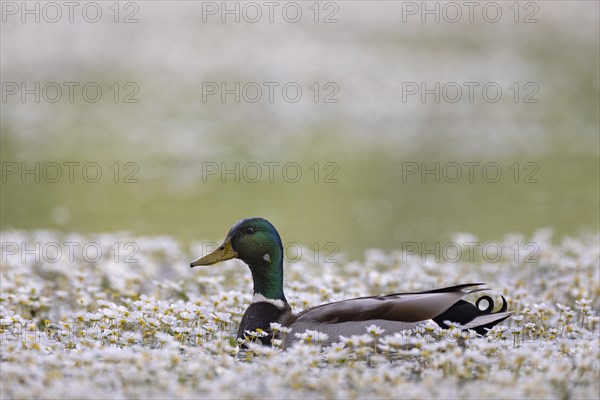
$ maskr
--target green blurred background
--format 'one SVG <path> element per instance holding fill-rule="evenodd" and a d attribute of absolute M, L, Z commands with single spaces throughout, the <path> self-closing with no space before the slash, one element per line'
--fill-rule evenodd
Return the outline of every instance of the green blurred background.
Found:
<path fill-rule="evenodd" d="M 137 8 L 122 8 L 119 18 L 135 10 L 136 23 L 115 22 L 108 3 L 103 3 L 104 18 L 93 24 L 81 20 L 37 23 L 10 16 L 2 26 L 1 72 L 3 87 L 0 153 L 3 167 L 66 162 L 99 163 L 104 176 L 92 184 L 76 173 L 73 184 L 63 175 L 59 182 L 35 181 L 33 176 L 3 175 L 0 199 L 1 229 L 44 229 L 85 232 L 128 231 L 134 234 L 175 236 L 185 242 L 222 239 L 235 220 L 250 216 L 264 216 L 275 224 L 285 241 L 308 245 L 335 242 L 341 252 L 357 258 L 368 248 L 398 249 L 403 242 L 449 241 L 455 232 L 469 232 L 486 241 L 514 232 L 530 235 L 539 228 L 551 227 L 558 237 L 599 231 L 600 80 L 599 3 L 584 1 L 528 2 L 538 7 L 521 5 L 517 23 L 512 4 L 501 2 L 502 19 L 492 24 L 476 12 L 472 24 L 465 16 L 455 24 L 406 14 L 401 2 L 320 2 L 319 23 L 314 21 L 314 3 L 300 3 L 304 15 L 298 23 L 288 23 L 276 12 L 274 22 L 225 21 L 206 13 L 207 2 L 135 2 Z M 202 101 L 205 82 L 225 82 L 231 89 L 236 83 L 295 82 L 304 90 L 301 100 L 293 104 L 277 95 L 272 103 L 264 97 L 255 103 L 214 96 Z M 403 86 L 408 81 L 429 86 L 451 82 L 495 83 L 504 90 L 499 102 L 488 102 L 477 89 L 473 101 L 435 101 L 431 95 L 422 103 L 417 95 L 403 101 Z M 53 82 L 96 82 L 103 90 L 103 97 L 96 103 L 86 102 L 76 89 L 73 103 L 64 96 L 55 103 L 6 95 L 6 82 L 33 84 Z M 465 176 L 456 183 L 429 175 L 424 183 L 419 175 L 402 177 L 406 163 L 448 164 L 465 162 L 498 163 L 503 177 L 495 183 L 484 180 L 478 167 L 472 183 Z M 287 181 L 277 166 L 272 183 L 267 180 L 265 163 L 298 163 L 303 176 L 296 184 Z M 240 162 L 239 183 L 232 174 L 203 176 L 209 164 L 231 169 Z M 262 178 L 253 184 L 240 173 L 249 162 L 262 165 Z M 323 103 L 328 81 L 337 87 L 336 103 Z M 317 103 L 310 88 L 317 81 L 321 91 Z M 110 86 L 117 82 L 121 91 L 116 103 Z M 137 182 L 124 183 L 126 173 L 134 171 Z M 134 104 L 122 101 L 135 86 Z M 323 23 L 322 16 L 332 14 L 339 22 Z M 516 82 L 521 91 L 516 102 L 511 88 Z M 111 166 L 117 163 L 120 174 L 116 184 Z M 534 103 L 523 101 L 535 86 Z M 327 173 L 334 173 L 335 182 L 325 182 Z M 535 168 L 534 182 L 524 182 Z M 524 23 L 525 14 L 538 22 Z M 315 162 L 320 172 L 315 182 Z M 515 162 L 520 172 L 515 182 Z"/>

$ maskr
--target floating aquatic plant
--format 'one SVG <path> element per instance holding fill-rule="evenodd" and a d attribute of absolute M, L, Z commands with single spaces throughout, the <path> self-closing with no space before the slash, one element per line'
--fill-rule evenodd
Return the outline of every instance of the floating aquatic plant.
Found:
<path fill-rule="evenodd" d="M 363 261 L 328 264 L 306 259 L 286 265 L 287 295 L 296 311 L 328 301 L 385 292 L 419 290 L 468 281 L 487 281 L 504 295 L 514 315 L 483 337 L 450 324 L 447 330 L 432 323 L 415 330 L 388 335 L 377 325 L 368 326 L 364 333 L 343 338 L 323 348 L 324 334 L 315 330 L 296 334 L 277 324 L 270 325 L 272 333 L 299 335 L 299 343 L 285 351 L 280 337 L 269 348 L 256 343 L 267 332 L 247 331 L 241 347 L 235 337 L 244 309 L 252 300 L 245 268 L 237 262 L 224 263 L 220 268 L 190 271 L 187 265 L 193 251 L 186 251 L 171 238 L 165 246 L 156 238 L 125 238 L 139 244 L 138 263 L 117 263 L 108 257 L 93 264 L 81 259 L 60 263 L 22 259 L 21 254 L 4 254 L 0 267 L 1 398 L 9 398 L 335 398 L 595 398 L 600 390 L 598 280 L 599 267 L 598 236 L 565 239 L 557 245 L 546 232 L 533 236 L 540 249 L 540 262 L 531 266 L 511 260 L 424 266 L 419 259 L 375 250 L 368 251 Z M 99 243 L 107 251 L 122 235 L 85 236 L 71 233 L 68 240 L 59 233 L 14 231 L 1 234 L 17 243 L 39 240 L 61 243 L 70 240 Z M 510 246 L 514 238 L 508 238 L 502 246 Z"/>

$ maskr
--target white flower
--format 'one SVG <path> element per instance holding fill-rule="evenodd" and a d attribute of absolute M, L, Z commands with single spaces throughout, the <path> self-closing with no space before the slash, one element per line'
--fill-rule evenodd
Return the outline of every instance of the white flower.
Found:
<path fill-rule="evenodd" d="M 117 318 L 118 314 L 117 312 L 111 309 L 107 308 L 104 308 L 99 311 L 108 319 L 113 319 Z"/>
<path fill-rule="evenodd" d="M 344 343 L 343 342 L 334 343 L 334 344 L 324 349 L 325 353 L 325 357 L 327 361 L 337 362 L 345 360 L 349 357 L 349 352 Z"/>
<path fill-rule="evenodd" d="M 312 342 L 318 343 L 326 341 L 328 339 L 328 335 L 324 333 L 314 330 L 306 330 L 305 332 L 301 333 L 295 333 L 295 337 L 306 343 L 314 343 Z"/>
<path fill-rule="evenodd" d="M 368 334 L 364 334 L 362 335 L 354 335 L 352 336 L 358 346 L 367 346 L 373 342 L 374 340 L 372 336 Z"/>
<path fill-rule="evenodd" d="M 170 315 L 166 315 L 160 318 L 161 322 L 169 326 L 172 326 L 179 321 L 174 317 Z"/>
<path fill-rule="evenodd" d="M 84 317 L 90 321 L 100 321 L 104 316 L 104 314 L 102 313 L 86 313 Z"/>
<path fill-rule="evenodd" d="M 182 320 L 186 321 L 191 320 L 194 316 L 193 314 L 187 311 L 183 311 L 181 312 L 180 312 L 179 316 Z"/>
<path fill-rule="evenodd" d="M 399 348 L 407 344 L 407 338 L 404 334 L 396 331 L 393 335 L 387 335 L 379 339 L 379 343 L 383 346 L 387 346 L 389 348 Z"/>
<path fill-rule="evenodd" d="M 209 315 L 214 319 L 216 323 L 228 323 L 232 322 L 230 318 L 231 318 L 231 314 L 229 313 L 214 312 Z"/>
<path fill-rule="evenodd" d="M 512 319 L 516 322 L 518 323 L 521 322 L 524 318 L 524 316 L 522 315 L 514 315 L 513 317 L 512 315 Z"/>
<path fill-rule="evenodd" d="M 253 338 L 256 338 L 268 336 L 268 333 L 260 329 L 255 330 L 257 331 L 247 331 L 249 330 L 244 331 L 246 335 L 247 335 Z"/>
<path fill-rule="evenodd" d="M 270 325 L 270 327 L 271 331 L 275 332 L 279 332 L 281 329 L 281 324 L 275 322 L 271 322 Z"/>
<path fill-rule="evenodd" d="M 381 335 L 385 330 L 376 325 L 373 324 L 365 328 L 370 335 L 377 336 Z"/>

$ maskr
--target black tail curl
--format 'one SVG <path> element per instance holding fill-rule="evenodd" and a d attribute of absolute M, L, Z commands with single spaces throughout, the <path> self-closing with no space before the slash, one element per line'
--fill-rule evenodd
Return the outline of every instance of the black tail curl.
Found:
<path fill-rule="evenodd" d="M 502 299 L 502 305 L 499 310 L 493 312 L 495 305 L 494 301 L 490 296 L 484 295 L 477 299 L 474 305 L 471 303 L 464 300 L 460 300 L 443 313 L 433 318 L 433 321 L 437 323 L 441 328 L 446 329 L 450 327 L 444 321 L 449 321 L 463 325 L 464 325 L 472 321 L 479 316 L 506 312 L 508 305 L 506 299 L 500 295 Z M 505 319 L 503 318 L 493 322 L 473 328 L 479 335 L 485 335 L 492 327 Z M 483 309 L 481 308 L 483 300 L 487 301 L 487 306 Z"/>

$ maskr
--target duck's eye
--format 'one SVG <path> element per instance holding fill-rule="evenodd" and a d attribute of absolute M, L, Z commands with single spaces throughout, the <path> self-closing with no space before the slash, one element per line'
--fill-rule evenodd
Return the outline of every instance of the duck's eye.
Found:
<path fill-rule="evenodd" d="M 251 227 L 249 227 L 245 229 L 245 232 L 248 234 L 253 234 L 255 231 L 255 229 Z"/>

